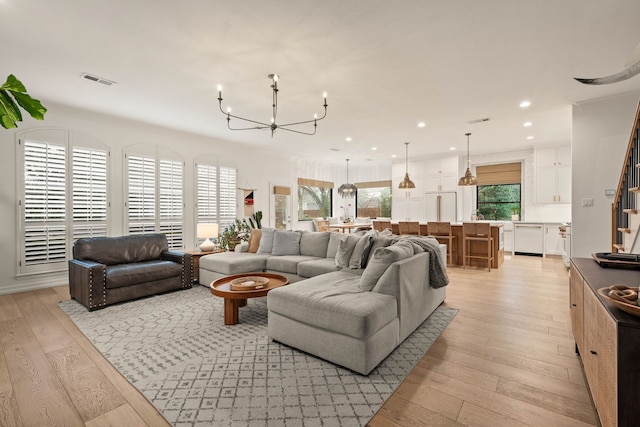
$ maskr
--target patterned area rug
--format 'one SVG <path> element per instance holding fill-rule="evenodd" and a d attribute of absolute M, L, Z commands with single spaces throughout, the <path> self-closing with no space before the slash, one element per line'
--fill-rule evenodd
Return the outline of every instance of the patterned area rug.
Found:
<path fill-rule="evenodd" d="M 457 313 L 455 309 L 440 307 L 408 338 L 369 375 L 364 376 L 270 340 L 266 331 L 267 317 L 266 298 L 252 299 L 240 311 L 240 324 L 227 327 L 223 323 L 223 299 L 211 295 L 208 288 L 197 286 L 191 289 L 143 299 L 89 312 L 76 301 L 64 301 L 59 304 L 80 329 L 116 368 L 151 401 L 171 424 L 179 426 L 364 426 L 424 354 Z"/>

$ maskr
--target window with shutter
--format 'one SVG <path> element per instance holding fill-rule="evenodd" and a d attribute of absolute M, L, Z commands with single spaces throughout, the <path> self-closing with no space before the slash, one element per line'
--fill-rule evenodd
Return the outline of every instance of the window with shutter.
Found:
<path fill-rule="evenodd" d="M 218 222 L 221 229 L 234 222 L 237 214 L 237 196 L 236 169 L 228 167 L 219 167 L 219 192 L 220 196 L 219 201 L 219 215 Z"/>
<path fill-rule="evenodd" d="M 196 223 L 218 223 L 221 231 L 228 225 L 234 222 L 237 216 L 237 170 L 234 168 L 215 165 L 216 160 L 211 158 L 209 164 L 203 161 L 196 163 L 195 167 L 196 171 L 197 202 L 196 219 Z"/>
<path fill-rule="evenodd" d="M 95 237 L 103 237 L 107 235 L 107 210 L 108 206 L 107 193 L 107 151 L 78 147 L 73 147 L 73 157 L 72 161 L 73 177 L 72 193 L 73 203 L 73 216 L 72 239 Z"/>
<path fill-rule="evenodd" d="M 169 248 L 179 249 L 183 247 L 183 192 L 182 188 L 183 176 L 183 162 L 167 160 L 160 160 L 159 191 L 160 196 L 159 203 L 159 231 L 167 236 Z"/>
<path fill-rule="evenodd" d="M 128 212 L 128 226 L 129 234 L 136 234 L 151 233 L 156 231 L 156 186 L 155 182 L 156 172 L 155 158 L 132 155 L 128 155 L 127 160 L 128 182 L 128 200 L 127 204 Z"/>

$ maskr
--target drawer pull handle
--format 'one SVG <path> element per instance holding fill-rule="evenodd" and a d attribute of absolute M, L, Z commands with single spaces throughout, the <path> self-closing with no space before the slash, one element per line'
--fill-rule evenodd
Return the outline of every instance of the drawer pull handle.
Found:
<path fill-rule="evenodd" d="M 597 352 L 592 350 L 589 352 L 594 355 L 597 355 Z"/>
<path fill-rule="evenodd" d="M 571 305 L 574 307 L 578 306 L 574 303 L 574 304 Z"/>

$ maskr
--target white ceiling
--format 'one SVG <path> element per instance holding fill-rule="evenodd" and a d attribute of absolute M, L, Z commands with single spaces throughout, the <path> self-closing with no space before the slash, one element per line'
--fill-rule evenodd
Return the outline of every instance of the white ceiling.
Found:
<path fill-rule="evenodd" d="M 640 39 L 640 0 L 416 0 L 412 1 L 386 0 L 248 0 L 230 1 L 208 0 L 109 0 L 0 0 L 0 79 L 12 73 L 24 82 L 31 96 L 47 101 L 116 115 L 210 136 L 326 160 L 389 159 L 393 153 L 404 158 L 404 141 L 410 141 L 410 157 L 448 153 L 451 146 L 466 152 L 466 132 L 471 132 L 471 154 L 519 150 L 538 144 L 569 143 L 571 136 L 571 103 L 640 89 L 640 76 L 612 85 L 590 86 L 573 81 L 573 77 L 600 77 L 621 71 L 632 57 Z M 279 122 L 307 120 L 321 111 L 323 90 L 328 92 L 328 117 L 319 123 L 316 136 L 305 136 L 278 131 L 272 139 L 269 131 L 231 132 L 218 108 L 216 84 L 222 84 L 224 101 L 238 115 L 261 121 L 270 121 L 271 91 L 266 74 L 279 73 Z M 83 71 L 118 83 L 110 87 L 80 78 Z M 527 110 L 517 106 L 525 98 L 533 103 Z M 467 123 L 487 116 L 492 120 L 478 124 Z M 422 130 L 416 126 L 420 120 L 428 123 Z M 534 122 L 530 128 L 522 127 L 525 121 Z"/>

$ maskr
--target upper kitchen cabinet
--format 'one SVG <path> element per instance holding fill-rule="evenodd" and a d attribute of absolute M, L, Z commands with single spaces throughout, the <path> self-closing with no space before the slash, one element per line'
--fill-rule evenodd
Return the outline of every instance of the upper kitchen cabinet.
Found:
<path fill-rule="evenodd" d="M 456 156 L 426 160 L 424 173 L 425 177 L 425 192 L 451 191 L 457 191 L 458 177 L 458 157 Z"/>
<path fill-rule="evenodd" d="M 398 186 L 405 176 L 406 167 L 404 163 L 392 164 L 392 219 L 397 221 L 400 220 L 422 220 L 424 216 L 424 194 L 425 190 L 423 170 L 424 166 L 424 162 L 409 162 L 408 167 L 409 177 L 415 183 L 415 188 L 411 189 L 399 189 Z"/>
<path fill-rule="evenodd" d="M 571 203 L 571 148 L 567 145 L 562 147 L 542 148 L 535 150 L 536 192 L 536 198 L 537 204 L 567 204 Z"/>

